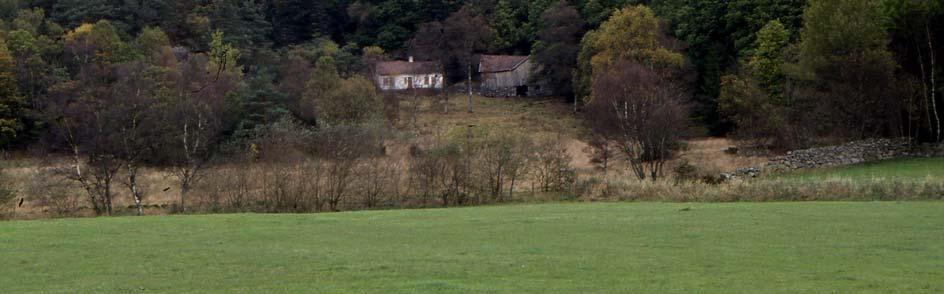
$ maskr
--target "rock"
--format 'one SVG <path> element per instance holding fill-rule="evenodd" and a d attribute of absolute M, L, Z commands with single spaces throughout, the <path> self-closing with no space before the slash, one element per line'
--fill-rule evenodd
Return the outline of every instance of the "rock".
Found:
<path fill-rule="evenodd" d="M 775 157 L 768 162 L 767 166 L 776 166 L 782 169 L 795 169 L 837 166 L 855 164 L 870 161 L 883 160 L 906 157 L 944 156 L 944 144 L 925 145 L 912 147 L 909 139 L 905 138 L 898 139 L 870 139 L 850 142 L 842 145 L 788 151 L 786 155 Z"/>

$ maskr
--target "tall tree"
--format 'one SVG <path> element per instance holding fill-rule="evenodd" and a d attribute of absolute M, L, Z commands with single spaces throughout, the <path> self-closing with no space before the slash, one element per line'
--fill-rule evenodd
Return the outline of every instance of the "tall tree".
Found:
<path fill-rule="evenodd" d="M 659 20 L 651 9 L 645 6 L 640 5 L 624 8 L 614 13 L 612 17 L 602 24 L 598 29 L 588 32 L 581 41 L 581 47 L 578 57 L 578 67 L 574 81 L 574 86 L 579 99 L 591 100 L 592 79 L 598 74 L 606 70 L 618 62 L 629 60 L 655 68 L 681 67 L 684 63 L 684 57 L 679 53 L 671 50 L 672 43 L 662 32 Z"/>
<path fill-rule="evenodd" d="M 74 28 L 84 23 L 96 22 L 100 20 L 114 20 L 119 14 L 119 5 L 118 1 L 112 0 L 62 0 L 55 2 L 52 8 L 52 17 L 58 22 L 70 28 Z"/>
<path fill-rule="evenodd" d="M 144 188 L 141 184 L 140 171 L 149 160 L 156 150 L 164 133 L 167 124 L 162 123 L 162 103 L 159 98 L 165 91 L 165 73 L 162 69 L 138 62 L 120 65 L 116 70 L 118 77 L 109 92 L 114 94 L 106 98 L 107 108 L 100 113 L 109 124 L 115 124 L 113 132 L 104 143 L 116 146 L 115 150 L 107 149 L 114 153 L 110 155 L 121 162 L 124 175 L 122 182 L 128 189 L 136 208 L 137 215 L 144 215 L 142 202 L 145 194 Z"/>
<path fill-rule="evenodd" d="M 580 7 L 581 13 L 590 27 L 597 27 L 610 18 L 614 12 L 630 5 L 642 4 L 646 4 L 650 1 L 644 0 L 585 0 Z"/>
<path fill-rule="evenodd" d="M 805 24 L 802 30 L 799 48 L 799 66 L 806 75 L 797 78 L 807 77 L 805 85 L 808 94 L 819 98 L 821 105 L 827 107 L 829 114 L 824 116 L 825 121 L 822 127 L 831 128 L 830 135 L 849 137 L 859 137 L 889 135 L 898 135 L 900 102 L 892 90 L 897 83 L 894 75 L 897 65 L 888 49 L 888 36 L 881 22 L 874 20 L 881 19 L 878 0 L 813 0 L 804 13 Z"/>
<path fill-rule="evenodd" d="M 802 21 L 801 16 L 807 0 L 664 0 L 653 3 L 653 7 L 660 15 L 669 21 L 671 34 L 687 44 L 686 52 L 693 64 L 697 73 L 696 85 L 693 92 L 693 100 L 698 103 L 693 107 L 693 114 L 715 134 L 724 134 L 730 128 L 719 116 L 717 110 L 717 98 L 720 92 L 721 77 L 737 66 L 738 61 L 749 56 L 754 44 L 755 33 L 772 20 L 780 20 L 791 34 L 791 39 L 795 39 Z"/>
<path fill-rule="evenodd" d="M 677 142 L 686 132 L 688 112 L 685 106 L 685 87 L 683 79 L 684 57 L 673 46 L 660 27 L 660 21 L 648 7 L 639 5 L 625 8 L 616 12 L 596 30 L 590 32 L 583 38 L 579 61 L 581 67 L 579 73 L 588 85 L 576 85 L 590 88 L 584 99 L 588 102 L 590 126 L 598 139 L 613 140 L 625 156 L 635 175 L 642 180 L 649 178 L 655 180 L 661 176 L 664 164 L 671 156 Z"/>
<path fill-rule="evenodd" d="M 537 34 L 537 40 L 533 54 L 534 61 L 541 66 L 534 77 L 542 84 L 552 88 L 554 94 L 573 99 L 573 74 L 580 48 L 580 39 L 583 33 L 583 23 L 576 9 L 565 0 L 561 0 L 545 11 L 541 17 L 542 25 Z"/>
<path fill-rule="evenodd" d="M 782 98 L 785 79 L 783 68 L 785 62 L 784 51 L 789 44 L 790 40 L 790 34 L 780 21 L 774 19 L 757 32 L 756 47 L 748 62 L 751 71 L 757 78 L 767 93 L 772 99 L 779 100 Z"/>
<path fill-rule="evenodd" d="M 273 45 L 270 38 L 272 27 L 265 16 L 264 2 L 257 0 L 220 0 L 214 2 L 209 17 L 215 29 L 224 32 L 225 41 L 242 51 L 241 61 L 245 64 L 254 64 L 260 61 L 256 58 L 261 52 L 266 50 Z"/>
<path fill-rule="evenodd" d="M 447 47 L 447 38 L 442 23 L 438 22 L 428 22 L 420 25 L 414 37 L 411 41 L 410 47 L 411 55 L 422 60 L 436 62 L 438 65 L 438 71 L 444 78 L 446 74 L 445 62 L 449 59 L 450 53 Z M 446 87 L 444 84 L 440 92 L 444 113 L 448 113 L 448 97 Z"/>
<path fill-rule="evenodd" d="M 492 35 L 492 31 L 485 18 L 476 12 L 472 6 L 466 5 L 456 12 L 449 16 L 443 24 L 443 30 L 447 40 L 446 45 L 449 50 L 452 59 L 462 66 L 465 72 L 467 77 L 466 83 L 468 95 L 468 111 L 472 113 L 472 79 L 476 54 L 485 49 L 488 38 Z"/>
<path fill-rule="evenodd" d="M 917 1 L 895 0 L 883 0 L 882 8 L 892 40 L 892 49 L 900 60 L 903 70 L 915 76 L 920 82 L 920 102 L 918 102 L 922 118 L 918 120 L 918 124 L 924 126 L 917 137 L 923 140 L 937 142 L 944 141 L 944 131 L 942 125 L 944 118 L 944 101 L 942 101 L 940 78 L 941 69 L 939 59 L 940 54 L 944 51 L 944 46 L 940 46 L 938 40 L 944 39 L 944 30 L 941 25 L 944 21 L 944 5 L 941 1 L 925 0 Z"/>
<path fill-rule="evenodd" d="M 5 149 L 12 143 L 16 142 L 18 138 L 22 136 L 22 132 L 24 128 L 23 119 L 26 102 L 24 98 L 20 93 L 14 74 L 14 62 L 5 42 L 0 39 L 0 149 Z"/>
<path fill-rule="evenodd" d="M 169 126 L 161 150 L 170 167 L 169 172 L 178 182 L 179 205 L 181 210 L 186 210 L 189 193 L 192 187 L 204 178 L 208 162 L 216 149 L 218 144 L 222 140 L 230 110 L 226 106 L 226 97 L 232 89 L 228 89 L 227 83 L 215 83 L 213 87 L 195 88 L 191 80 L 207 80 L 206 63 L 194 59 L 176 71 L 172 71 L 171 89 L 166 102 L 167 106 L 163 115 Z"/>
<path fill-rule="evenodd" d="M 110 21 L 102 20 L 92 24 L 84 24 L 67 33 L 63 38 L 67 56 L 72 58 L 69 62 L 75 70 L 84 69 L 88 65 L 106 66 L 133 59 L 133 53 L 127 45 L 120 37 L 116 28 Z"/>
<path fill-rule="evenodd" d="M 294 44 L 300 44 L 317 36 L 334 37 L 340 37 L 340 31 L 344 23 L 346 14 L 333 12 L 343 11 L 346 1 L 334 0 L 317 1 L 297 0 L 275 0 L 270 2 L 267 8 L 267 15 L 272 27 L 272 38 L 276 46 L 284 46 Z"/>
<path fill-rule="evenodd" d="M 248 86 L 245 90 L 240 100 L 241 120 L 238 122 L 237 129 L 241 134 L 246 134 L 256 128 L 269 124 L 277 122 L 284 116 L 289 113 L 288 109 L 285 104 L 286 98 L 283 94 L 277 91 L 272 83 L 272 76 L 266 73 L 263 73 L 251 78 L 248 82 Z"/>
<path fill-rule="evenodd" d="M 641 180 L 650 179 L 654 181 L 662 176 L 665 163 L 671 158 L 677 143 L 685 136 L 687 129 L 688 114 L 684 104 L 685 94 L 682 87 L 649 65 L 630 60 L 619 60 L 615 65 L 597 73 L 593 80 L 594 98 L 588 106 L 592 111 L 587 112 L 596 115 L 587 119 L 598 122 L 590 124 L 597 127 L 592 131 L 600 133 L 599 138 L 614 138 L 615 144 L 625 157 L 634 175 Z"/>
<path fill-rule="evenodd" d="M 527 6 L 529 5 L 528 1 L 518 0 L 499 0 L 495 9 L 493 18 L 495 33 L 492 44 L 493 49 L 500 51 L 515 53 L 526 53 L 530 46 L 531 32 L 529 28 Z"/>

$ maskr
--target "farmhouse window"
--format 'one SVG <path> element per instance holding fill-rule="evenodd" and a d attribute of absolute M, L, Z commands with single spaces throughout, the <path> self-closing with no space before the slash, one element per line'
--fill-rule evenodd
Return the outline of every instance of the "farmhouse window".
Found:
<path fill-rule="evenodd" d="M 387 88 L 388 88 L 392 87 L 393 81 L 393 79 L 389 77 L 384 77 L 382 82 L 384 87 Z"/>
<path fill-rule="evenodd" d="M 424 79 L 424 85 L 427 86 L 430 84 L 430 78 L 429 76 L 425 76 Z"/>

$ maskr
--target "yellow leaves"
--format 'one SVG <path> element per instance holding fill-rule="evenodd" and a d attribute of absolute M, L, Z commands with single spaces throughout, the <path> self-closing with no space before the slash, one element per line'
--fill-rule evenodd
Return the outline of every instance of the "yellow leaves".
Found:
<path fill-rule="evenodd" d="M 385 53 L 384 49 L 378 46 L 367 46 L 362 49 L 362 52 L 363 56 L 367 57 L 382 58 L 382 57 Z"/>
<path fill-rule="evenodd" d="M 150 27 L 145 27 L 138 36 L 136 40 L 137 49 L 150 64 L 168 67 L 174 67 L 177 63 L 168 37 L 160 28 Z"/>
<path fill-rule="evenodd" d="M 589 38 L 589 46 L 597 49 L 598 53 L 591 58 L 591 63 L 595 68 L 608 66 L 620 60 L 634 60 L 651 66 L 666 67 L 680 67 L 684 61 L 684 57 L 679 53 L 668 50 L 660 42 L 661 30 L 659 20 L 655 15 L 652 10 L 645 6 L 639 5 L 624 8 L 618 11 L 595 32 L 593 37 Z"/>
<path fill-rule="evenodd" d="M 72 31 L 71 31 L 66 34 L 64 38 L 67 41 L 74 41 L 84 37 L 90 34 L 94 26 L 93 24 L 88 23 L 84 23 Z"/>
<path fill-rule="evenodd" d="M 240 51 L 230 44 L 224 41 L 224 35 L 222 31 L 218 30 L 212 34 L 210 53 L 210 61 L 207 66 L 209 72 L 213 73 L 217 79 L 224 75 L 237 80 L 242 77 L 242 71 L 237 63 L 239 57 Z"/>
<path fill-rule="evenodd" d="M 659 19 L 651 9 L 643 5 L 625 7 L 617 11 L 596 30 L 587 33 L 581 43 L 582 48 L 578 57 L 578 66 L 576 77 L 575 89 L 584 101 L 589 103 L 592 99 L 590 88 L 592 78 L 599 73 L 607 71 L 609 67 L 624 61 L 632 61 L 646 66 L 652 69 L 680 69 L 684 64 L 685 60 L 682 54 L 666 47 L 664 40 L 668 38 L 662 30 Z"/>
<path fill-rule="evenodd" d="M 74 57 L 79 59 L 80 62 L 85 63 L 92 61 L 108 63 L 113 62 L 120 57 L 121 50 L 124 46 L 114 27 L 109 21 L 101 20 L 94 24 L 84 23 L 64 36 L 66 47 L 69 48 Z"/>
<path fill-rule="evenodd" d="M 0 73 L 12 72 L 14 64 L 12 56 L 7 46 L 6 40 L 0 38 Z"/>

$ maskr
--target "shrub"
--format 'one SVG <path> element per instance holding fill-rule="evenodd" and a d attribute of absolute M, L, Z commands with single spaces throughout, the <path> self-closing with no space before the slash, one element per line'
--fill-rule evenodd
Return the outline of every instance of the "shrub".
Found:
<path fill-rule="evenodd" d="M 80 208 L 80 197 L 74 193 L 78 188 L 69 181 L 56 176 L 52 170 L 46 169 L 36 170 L 30 177 L 32 178 L 24 185 L 24 194 L 30 195 L 30 199 L 36 201 L 43 207 L 43 210 L 48 212 L 57 217 L 75 216 Z"/>

